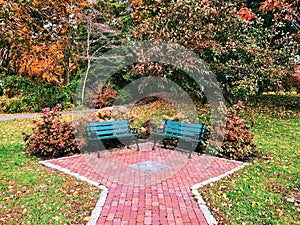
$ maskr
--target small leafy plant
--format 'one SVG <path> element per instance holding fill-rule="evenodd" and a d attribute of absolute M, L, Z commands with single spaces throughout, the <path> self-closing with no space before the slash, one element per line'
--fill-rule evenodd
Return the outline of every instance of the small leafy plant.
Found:
<path fill-rule="evenodd" d="M 91 90 L 90 91 L 88 94 L 88 99 L 90 106 L 94 106 L 97 108 L 101 108 L 106 107 L 111 105 L 111 101 L 117 96 L 117 92 L 109 83 L 105 89 L 104 89 L 102 84 L 98 87 Z"/>
<path fill-rule="evenodd" d="M 80 152 L 75 140 L 74 128 L 71 122 L 61 120 L 62 118 L 61 111 L 62 105 L 58 104 L 53 108 L 43 108 L 42 120 L 41 122 L 33 121 L 36 125 L 33 129 L 33 135 L 27 135 L 26 133 L 22 133 L 26 142 L 26 149 L 25 153 L 30 154 L 39 155 L 45 157 L 59 157 L 69 155 Z"/>
<path fill-rule="evenodd" d="M 224 138 L 222 143 L 220 144 L 220 148 L 215 152 L 214 152 L 217 156 L 231 159 L 240 160 L 244 160 L 256 154 L 256 146 L 253 140 L 254 136 L 248 128 L 246 124 L 244 119 L 240 118 L 244 109 L 242 101 L 238 101 L 238 103 L 225 111 L 227 119 L 226 124 L 225 130 L 223 130 L 224 134 Z M 218 131 L 223 128 L 215 127 Z M 225 106 L 221 104 L 220 107 Z"/>

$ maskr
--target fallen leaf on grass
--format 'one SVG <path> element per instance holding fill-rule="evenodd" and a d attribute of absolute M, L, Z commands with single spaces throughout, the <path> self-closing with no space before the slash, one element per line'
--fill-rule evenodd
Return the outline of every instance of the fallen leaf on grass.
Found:
<path fill-rule="evenodd" d="M 83 220 L 87 222 L 90 220 L 90 217 L 85 217 Z"/>
<path fill-rule="evenodd" d="M 259 206 L 262 204 L 260 202 L 250 201 L 249 202 L 251 205 L 251 207 L 255 207 L 256 205 Z"/>

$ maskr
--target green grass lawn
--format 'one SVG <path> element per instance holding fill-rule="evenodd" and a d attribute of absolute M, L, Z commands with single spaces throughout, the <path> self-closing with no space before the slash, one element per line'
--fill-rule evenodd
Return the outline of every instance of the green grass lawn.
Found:
<path fill-rule="evenodd" d="M 24 150 L 21 132 L 26 132 L 30 133 L 32 126 L 30 118 L 29 120 L 18 120 L 0 121 L 0 189 L 0 224 L 85 224 L 89 218 L 90 214 L 96 203 L 100 193 L 99 189 L 93 187 L 70 176 L 42 166 L 38 162 L 38 158 L 26 157 L 23 153 Z"/>
<path fill-rule="evenodd" d="M 254 128 L 252 129 L 255 136 L 255 141 L 261 156 L 255 159 L 246 167 L 230 176 L 220 181 L 202 188 L 199 191 L 203 196 L 213 214 L 221 224 L 300 224 L 300 207 L 293 203 L 294 198 L 300 190 L 300 141 L 299 98 L 298 105 L 291 111 L 292 107 L 286 107 L 287 101 L 282 99 L 281 103 L 286 105 L 282 107 L 270 104 L 265 104 L 253 105 L 254 109 Z"/>

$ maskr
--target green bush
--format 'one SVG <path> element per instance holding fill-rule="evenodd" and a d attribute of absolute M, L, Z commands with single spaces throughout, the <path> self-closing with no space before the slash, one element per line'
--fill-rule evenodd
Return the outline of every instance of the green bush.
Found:
<path fill-rule="evenodd" d="M 43 108 L 50 107 L 50 108 L 55 107 L 57 103 L 61 103 L 64 107 L 64 109 L 73 108 L 73 100 L 76 89 L 79 81 L 72 81 L 71 84 L 60 87 L 53 83 L 42 83 L 37 80 L 35 82 L 23 77 L 17 76 L 8 76 L 0 75 L 0 80 L 3 82 L 1 87 L 3 94 L 0 99 L 1 111 L 5 113 L 35 112 L 41 112 Z"/>
<path fill-rule="evenodd" d="M 9 98 L 6 96 L 1 96 L 0 99 L 0 104 L 1 112 L 8 113 L 15 113 L 22 112 L 22 110 L 23 110 L 27 111 L 28 109 L 27 107 L 23 107 L 22 104 L 22 98 L 18 97 Z"/>
<path fill-rule="evenodd" d="M 34 87 L 33 82 L 26 78 L 19 76 L 10 76 L 2 74 L 0 74 L 0 78 L 2 85 L 3 93 L 1 93 L 9 98 L 13 98 L 17 96 L 21 96 L 29 92 Z"/>
<path fill-rule="evenodd" d="M 43 109 L 42 122 L 38 122 L 34 121 L 36 125 L 33 129 L 33 135 L 27 135 L 26 133 L 22 133 L 26 142 L 26 154 L 32 154 L 41 156 L 46 157 L 59 157 L 69 155 L 80 152 L 75 140 L 74 129 L 72 122 L 62 121 L 61 118 L 61 104 L 57 104 L 53 109 L 47 108 Z"/>

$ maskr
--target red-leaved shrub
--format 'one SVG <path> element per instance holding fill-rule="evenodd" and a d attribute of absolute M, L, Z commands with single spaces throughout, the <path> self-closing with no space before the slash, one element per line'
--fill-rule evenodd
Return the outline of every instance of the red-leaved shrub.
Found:
<path fill-rule="evenodd" d="M 53 109 L 47 108 L 43 109 L 42 120 L 41 122 L 34 121 L 35 125 L 36 125 L 33 129 L 33 135 L 28 135 L 23 132 L 24 139 L 26 142 L 26 149 L 25 153 L 30 154 L 39 155 L 45 157 L 59 157 L 69 155 L 80 152 L 75 140 L 74 129 L 72 122 L 62 121 L 61 108 L 61 104 L 57 104 Z"/>
<path fill-rule="evenodd" d="M 299 65 L 296 69 L 295 73 L 285 78 L 285 82 L 284 82 L 287 86 L 289 89 L 294 88 L 298 91 L 296 92 L 300 92 L 300 67 Z"/>
<path fill-rule="evenodd" d="M 116 97 L 117 93 L 117 92 L 109 83 L 106 88 L 103 88 L 103 85 L 101 84 L 96 88 L 90 90 L 88 94 L 88 99 L 90 106 L 92 106 L 96 108 L 101 108 L 106 107 L 111 105 L 111 101 Z"/>
<path fill-rule="evenodd" d="M 219 134 L 224 133 L 224 138 L 222 143 L 218 143 L 218 148 L 210 151 L 217 156 L 237 160 L 244 160 L 256 154 L 256 146 L 253 140 L 253 135 L 246 125 L 245 121 L 241 117 L 242 112 L 244 107 L 240 100 L 237 104 L 230 108 L 225 111 L 227 119 L 226 122 L 226 127 L 222 128 L 216 124 L 211 125 Z M 210 134 L 209 130 L 207 136 L 211 135 Z"/>

